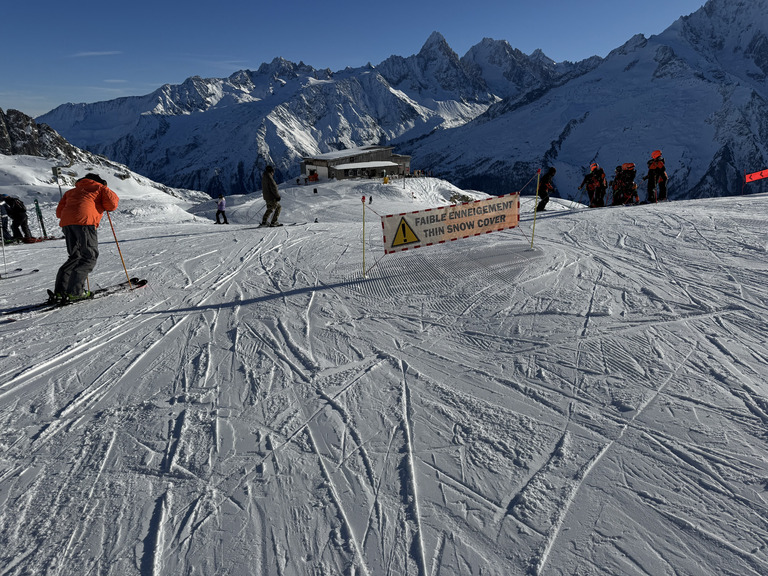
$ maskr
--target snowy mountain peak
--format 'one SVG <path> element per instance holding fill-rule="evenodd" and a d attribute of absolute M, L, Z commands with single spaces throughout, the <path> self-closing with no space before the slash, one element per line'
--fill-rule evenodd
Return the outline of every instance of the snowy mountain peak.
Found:
<path fill-rule="evenodd" d="M 740 193 L 739 173 L 766 168 L 768 150 L 764 144 L 768 126 L 768 8 L 768 0 L 736 3 L 711 0 L 695 14 L 680 19 L 658 36 L 635 35 L 604 59 L 594 57 L 578 62 L 554 62 L 539 49 L 527 56 L 504 41 L 485 38 L 459 59 L 440 32 L 433 32 L 418 53 L 408 57 L 393 55 L 374 67 L 349 68 L 336 74 L 278 58 L 254 71 L 241 71 L 224 79 L 191 78 L 178 86 L 166 86 L 151 95 L 86 105 L 65 105 L 40 118 L 75 144 L 117 160 L 157 179 L 184 188 L 244 193 L 260 187 L 260 170 L 266 162 L 273 163 L 284 178 L 296 178 L 303 155 L 369 144 L 394 144 L 401 153 L 412 155 L 412 167 L 439 171 L 461 186 L 500 194 L 518 189 L 530 180 L 530 171 L 549 163 L 558 167 L 558 185 L 565 195 L 575 195 L 587 164 L 594 159 L 606 166 L 622 164 L 628 158 L 642 166 L 649 151 L 664 147 L 672 197 Z"/>
<path fill-rule="evenodd" d="M 446 40 L 443 35 L 434 30 L 422 47 L 418 55 L 423 58 L 430 58 L 439 55 L 451 58 L 458 58 L 458 57 Z"/>

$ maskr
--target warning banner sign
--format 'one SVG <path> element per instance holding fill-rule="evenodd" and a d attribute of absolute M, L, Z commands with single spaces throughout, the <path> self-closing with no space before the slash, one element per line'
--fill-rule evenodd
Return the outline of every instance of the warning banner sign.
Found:
<path fill-rule="evenodd" d="M 387 254 L 441 243 L 516 227 L 519 223 L 520 206 L 518 193 L 488 199 L 413 212 L 381 216 L 385 250 Z"/>
<path fill-rule="evenodd" d="M 756 181 L 764 178 L 768 178 L 768 170 L 764 170 L 762 171 L 753 173 L 746 175 L 746 183 Z"/>

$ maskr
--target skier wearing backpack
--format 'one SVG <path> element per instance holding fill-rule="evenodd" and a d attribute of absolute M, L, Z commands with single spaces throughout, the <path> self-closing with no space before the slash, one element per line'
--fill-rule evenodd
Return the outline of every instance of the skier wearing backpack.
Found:
<path fill-rule="evenodd" d="M 612 205 L 638 204 L 637 185 L 634 181 L 636 174 L 636 168 L 634 163 L 628 162 L 616 167 L 614 178 L 610 183 L 613 190 L 613 200 Z"/>
<path fill-rule="evenodd" d="M 578 189 L 582 190 L 585 186 L 589 195 L 589 207 L 602 207 L 605 205 L 604 200 L 608 185 L 606 179 L 605 171 L 596 163 L 592 163 L 590 167 L 590 173 L 586 175 Z"/>
<path fill-rule="evenodd" d="M 63 231 L 69 258 L 59 269 L 56 278 L 54 293 L 50 299 L 54 302 L 67 302 L 91 297 L 91 293 L 85 289 L 86 278 L 95 267 L 99 254 L 97 229 L 104 211 L 113 211 L 118 207 L 119 198 L 98 174 L 90 173 L 75 182 L 75 188 L 69 190 L 64 194 L 57 207 L 56 213 Z"/>
<path fill-rule="evenodd" d="M 660 201 L 665 201 L 667 198 L 667 183 L 668 177 L 665 168 L 665 163 L 660 150 L 655 150 L 652 154 L 651 158 L 648 162 L 648 174 L 642 179 L 647 180 L 647 203 L 653 203 Z M 656 191 L 657 184 L 658 186 L 658 198 Z"/>
<path fill-rule="evenodd" d="M 28 225 L 28 220 L 26 208 L 23 202 L 19 198 L 0 193 L 0 203 L 4 204 L 6 213 L 11 218 L 11 227 L 13 239 L 17 241 L 30 241 L 32 238 Z"/>
<path fill-rule="evenodd" d="M 552 181 L 556 173 L 556 167 L 550 167 L 547 171 L 544 176 L 541 177 L 538 188 L 538 193 L 540 200 L 536 208 L 536 212 L 545 211 L 550 197 L 550 193 L 555 193 L 556 190 Z"/>

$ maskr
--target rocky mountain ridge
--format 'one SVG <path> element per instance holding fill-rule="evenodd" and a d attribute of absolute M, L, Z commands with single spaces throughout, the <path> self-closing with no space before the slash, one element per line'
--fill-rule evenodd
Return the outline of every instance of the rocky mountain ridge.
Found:
<path fill-rule="evenodd" d="M 431 35 L 419 53 L 408 57 L 392 56 L 379 64 L 333 72 L 278 58 L 254 71 L 243 70 L 223 79 L 190 78 L 178 86 L 167 85 L 148 95 L 91 104 L 64 104 L 40 118 L 78 146 L 106 156 L 172 186 L 205 190 L 211 194 L 251 192 L 259 188 L 261 171 L 266 164 L 275 164 L 280 179 L 296 178 L 303 156 L 369 144 L 388 144 L 413 157 L 411 167 L 436 172 L 459 186 L 498 194 L 520 189 L 541 166 L 556 165 L 561 195 L 579 197 L 576 188 L 590 162 L 598 161 L 610 175 L 613 166 L 632 160 L 642 169 L 652 150 L 662 149 L 666 158 L 672 198 L 739 194 L 745 171 L 768 166 L 768 115 L 765 104 L 768 97 L 768 0 L 709 0 L 699 11 L 678 20 L 657 37 L 634 36 L 603 59 L 596 57 L 576 63 L 556 63 L 539 51 L 526 55 L 502 40 L 484 39 L 460 58 L 437 31 Z"/>

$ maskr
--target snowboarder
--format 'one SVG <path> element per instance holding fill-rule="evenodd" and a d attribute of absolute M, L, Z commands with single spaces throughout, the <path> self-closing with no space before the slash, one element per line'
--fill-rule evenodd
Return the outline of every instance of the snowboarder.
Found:
<path fill-rule="evenodd" d="M 228 224 L 227 216 L 225 212 L 226 208 L 226 201 L 223 195 L 220 194 L 217 203 L 216 224 Z M 220 216 L 223 216 L 223 222 L 220 221 Z"/>
<path fill-rule="evenodd" d="M 551 166 L 540 180 L 538 188 L 538 193 L 540 200 L 536 210 L 537 212 L 546 210 L 546 206 L 549 200 L 550 193 L 555 193 L 556 190 L 552 182 L 553 178 L 556 173 L 556 168 Z"/>
<path fill-rule="evenodd" d="M 281 211 L 281 207 L 280 203 L 281 197 L 278 190 L 278 187 L 274 178 L 274 170 L 272 166 L 267 165 L 262 177 L 262 191 L 263 197 L 266 203 L 266 209 L 261 222 L 261 226 L 267 226 L 270 214 L 274 212 L 269 226 L 275 227 L 283 225 L 277 222 Z"/>
<path fill-rule="evenodd" d="M 56 302 L 72 301 L 90 297 L 91 293 L 84 288 L 88 274 L 95 268 L 99 254 L 97 229 L 104 211 L 113 211 L 118 207 L 119 198 L 98 174 L 89 173 L 75 182 L 75 188 L 69 190 L 64 194 L 57 207 L 56 213 L 63 231 L 69 258 L 58 270 L 52 300 Z"/>
<path fill-rule="evenodd" d="M 590 167 L 590 173 L 586 175 L 578 189 L 582 190 L 585 186 L 589 197 L 589 207 L 603 207 L 605 194 L 608 186 L 604 170 L 596 163 L 592 163 Z"/>
<path fill-rule="evenodd" d="M 647 180 L 647 203 L 653 203 L 660 201 L 665 201 L 667 198 L 667 183 L 668 177 L 665 168 L 665 163 L 660 150 L 655 150 L 652 154 L 651 160 L 648 161 L 648 174 L 642 179 Z M 656 191 L 657 184 L 658 186 L 658 198 Z"/>
<path fill-rule="evenodd" d="M 6 213 L 11 218 L 11 227 L 13 239 L 17 241 L 30 241 L 32 238 L 28 225 L 28 220 L 26 208 L 23 202 L 19 198 L 0 193 L 0 203 L 4 204 Z"/>

